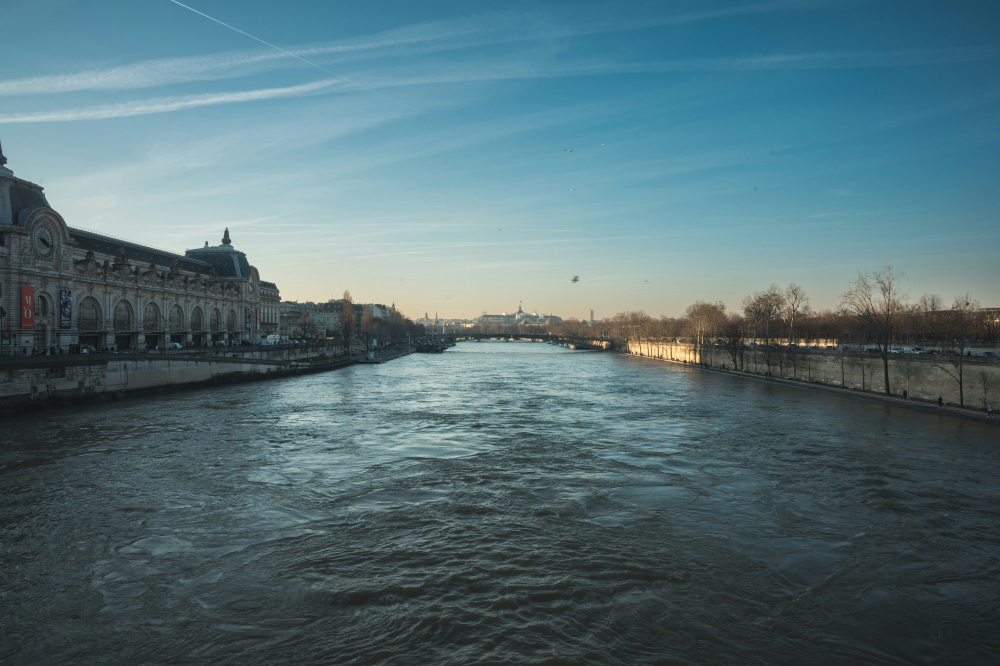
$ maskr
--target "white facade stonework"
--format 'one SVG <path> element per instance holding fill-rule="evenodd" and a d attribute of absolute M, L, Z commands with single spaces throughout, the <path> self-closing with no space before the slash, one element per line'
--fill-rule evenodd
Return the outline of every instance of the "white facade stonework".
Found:
<path fill-rule="evenodd" d="M 77 345 L 105 348 L 163 348 L 168 341 L 188 346 L 204 346 L 220 340 L 235 342 L 259 339 L 261 334 L 256 323 L 263 303 L 259 271 L 248 263 L 245 254 L 232 248 L 227 229 L 220 246 L 199 248 L 181 255 L 68 226 L 59 213 L 50 207 L 40 186 L 14 177 L 0 151 L 0 302 L 7 314 L 2 320 L 3 354 L 35 349 L 71 351 Z M 34 328 L 21 329 L 21 287 L 31 287 L 34 295 Z M 277 295 L 277 287 L 268 283 L 268 296 Z"/>

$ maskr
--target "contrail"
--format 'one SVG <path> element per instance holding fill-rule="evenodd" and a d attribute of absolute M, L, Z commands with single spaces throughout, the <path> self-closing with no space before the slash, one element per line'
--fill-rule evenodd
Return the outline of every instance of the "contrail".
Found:
<path fill-rule="evenodd" d="M 336 77 L 368 91 L 381 96 L 393 102 L 415 111 L 419 111 L 411 106 L 340 74 L 336 73 L 317 64 L 243 31 L 236 28 L 217 19 L 175 0 L 169 0 L 169 1 L 223 26 L 239 33 L 287 55 L 297 59 L 311 66 L 315 67 Z"/>

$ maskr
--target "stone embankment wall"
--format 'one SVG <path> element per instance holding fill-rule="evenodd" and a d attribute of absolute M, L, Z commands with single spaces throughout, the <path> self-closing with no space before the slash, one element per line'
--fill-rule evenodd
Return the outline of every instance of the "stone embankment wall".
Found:
<path fill-rule="evenodd" d="M 878 354 L 827 350 L 800 350 L 795 353 L 772 351 L 770 369 L 763 349 L 747 348 L 744 355 L 744 372 L 764 376 L 769 368 L 772 377 L 823 385 L 884 394 L 885 389 L 882 359 Z M 940 396 L 947 404 L 960 405 L 958 369 L 950 359 L 958 360 L 958 356 L 914 355 L 900 355 L 892 354 L 889 363 L 889 380 L 891 393 L 900 397 L 905 389 L 911 398 L 936 402 Z M 983 409 L 990 401 L 1000 411 L 1000 364 L 997 359 L 969 356 L 963 358 L 964 407 Z M 629 342 L 628 350 L 630 354 L 683 363 L 704 363 L 712 367 L 733 369 L 733 361 L 723 347 L 707 346 L 700 353 L 692 343 L 642 342 Z"/>
<path fill-rule="evenodd" d="M 199 383 L 247 381 L 271 376 L 338 367 L 352 362 L 318 349 L 288 350 L 259 350 L 251 352 L 239 351 L 222 355 L 180 353 L 176 354 L 124 354 L 115 356 L 108 354 L 5 358 L 0 361 L 0 409 L 18 411 L 28 403 L 44 402 L 51 399 L 76 398 L 99 394 L 120 395 L 126 392 Z"/>

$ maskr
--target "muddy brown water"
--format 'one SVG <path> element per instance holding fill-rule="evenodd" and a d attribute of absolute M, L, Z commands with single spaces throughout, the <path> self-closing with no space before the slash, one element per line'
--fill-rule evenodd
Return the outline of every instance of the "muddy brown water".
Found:
<path fill-rule="evenodd" d="M 18 664 L 723 663 L 821 664 L 998 663 L 1000 656 L 1000 428 L 610 354 L 568 351 L 547 344 L 462 343 L 441 355 L 413 355 L 388 364 L 7 419 L 0 435 L 0 663 Z"/>

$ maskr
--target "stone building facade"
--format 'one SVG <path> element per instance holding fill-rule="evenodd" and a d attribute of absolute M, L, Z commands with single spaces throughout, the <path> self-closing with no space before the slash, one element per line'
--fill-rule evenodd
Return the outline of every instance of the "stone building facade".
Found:
<path fill-rule="evenodd" d="M 272 282 L 260 281 L 261 301 L 261 333 L 264 335 L 278 335 L 280 316 L 280 293 L 276 285 Z"/>
<path fill-rule="evenodd" d="M 61 215 L 50 207 L 41 186 L 14 177 L 0 148 L 0 301 L 6 314 L 2 320 L 2 351 L 7 354 L 33 349 L 75 351 L 77 347 L 156 349 L 175 342 L 185 346 L 206 346 L 218 341 L 233 342 L 256 341 L 266 334 L 264 307 L 277 309 L 278 289 L 273 283 L 261 282 L 257 269 L 250 265 L 245 254 L 233 248 L 227 228 L 219 246 L 189 250 L 181 255 L 67 225 Z"/>

